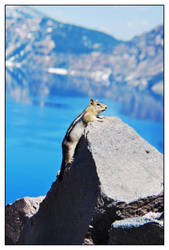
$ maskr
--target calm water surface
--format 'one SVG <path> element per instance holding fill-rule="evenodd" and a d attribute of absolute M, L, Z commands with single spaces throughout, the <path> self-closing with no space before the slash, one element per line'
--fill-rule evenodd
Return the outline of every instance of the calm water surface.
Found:
<path fill-rule="evenodd" d="M 46 106 L 23 104 L 8 100 L 6 103 L 6 202 L 7 204 L 12 202 L 19 198 L 26 196 L 34 196 L 45 195 L 49 189 L 52 183 L 56 178 L 56 174 L 60 167 L 62 155 L 61 152 L 61 145 L 65 132 L 72 121 L 88 104 L 90 98 L 62 98 L 57 97 L 46 100 Z M 102 99 L 103 102 L 108 105 L 108 109 L 103 114 L 107 116 L 117 116 L 134 128 L 138 133 L 161 152 L 163 152 L 163 124 L 155 122 L 142 120 L 135 120 L 125 116 L 120 113 L 120 107 L 115 103 L 110 100 Z M 36 100 L 35 104 L 39 102 Z"/>

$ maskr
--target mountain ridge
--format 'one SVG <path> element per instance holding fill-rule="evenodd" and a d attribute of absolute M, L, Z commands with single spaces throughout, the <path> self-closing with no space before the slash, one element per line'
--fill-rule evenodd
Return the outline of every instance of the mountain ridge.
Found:
<path fill-rule="evenodd" d="M 18 17 L 16 12 L 12 17 L 6 19 L 6 67 L 7 73 L 6 77 L 7 93 L 17 100 L 31 103 L 31 97 L 36 96 L 43 98 L 52 95 L 74 95 L 102 97 L 109 98 L 122 104 L 124 113 L 140 119 L 151 119 L 159 121 L 163 119 L 163 26 L 159 25 L 150 31 L 138 36 L 127 42 L 121 41 L 101 32 L 59 22 L 42 14 L 32 18 L 28 17 Z M 8 11 L 7 18 L 11 15 Z"/>

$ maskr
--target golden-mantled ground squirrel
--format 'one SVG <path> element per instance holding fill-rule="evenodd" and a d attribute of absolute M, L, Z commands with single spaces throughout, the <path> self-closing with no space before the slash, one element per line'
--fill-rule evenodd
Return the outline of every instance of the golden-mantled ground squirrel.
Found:
<path fill-rule="evenodd" d="M 107 106 L 101 102 L 95 101 L 92 98 L 88 107 L 73 121 L 67 131 L 62 143 L 62 149 L 63 157 L 62 161 L 61 170 L 58 176 L 58 179 L 61 180 L 63 179 L 64 170 L 68 165 L 72 163 L 76 147 L 80 139 L 84 132 L 85 127 L 87 126 L 88 122 L 92 122 L 96 120 L 103 121 L 101 120 L 102 118 L 97 116 L 99 115 L 99 114 L 107 109 Z"/>

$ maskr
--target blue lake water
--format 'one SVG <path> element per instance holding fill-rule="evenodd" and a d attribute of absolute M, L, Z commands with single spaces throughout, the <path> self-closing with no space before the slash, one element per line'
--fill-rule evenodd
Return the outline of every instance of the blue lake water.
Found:
<path fill-rule="evenodd" d="M 56 174 L 60 167 L 62 157 L 61 146 L 62 140 L 68 127 L 74 118 L 81 113 L 88 104 L 90 98 L 72 98 L 68 97 L 64 98 L 60 97 L 54 97 L 47 101 L 47 106 L 32 105 L 19 103 L 7 99 L 6 106 L 6 202 L 7 204 L 25 196 L 34 196 L 45 195 L 49 189 L 52 183 L 56 178 Z M 110 100 L 100 99 L 109 106 L 103 115 L 108 116 L 117 116 L 134 128 L 137 132 L 158 150 L 163 153 L 163 124 L 151 121 L 139 120 L 132 119 L 120 113 L 120 106 Z"/>

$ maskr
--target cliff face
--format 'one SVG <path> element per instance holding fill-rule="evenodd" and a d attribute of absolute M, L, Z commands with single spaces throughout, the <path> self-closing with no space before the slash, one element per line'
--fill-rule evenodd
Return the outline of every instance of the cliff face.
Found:
<path fill-rule="evenodd" d="M 36 215 L 29 216 L 25 213 L 26 222 L 20 232 L 15 244 L 58 244 L 62 245 L 79 244 L 163 244 L 163 161 L 163 155 L 160 153 L 137 134 L 133 129 L 116 117 L 105 117 L 103 122 L 94 122 L 88 125 L 85 131 L 85 135 L 81 139 L 76 152 L 74 161 L 71 167 L 65 170 L 63 181 L 59 182 L 56 180 L 36 211 Z M 7 244 L 12 244 L 12 237 L 9 233 L 8 220 L 9 213 L 7 213 L 6 228 Z M 132 229 L 137 237 L 132 238 Z M 9 205 L 5 210 L 8 211 Z"/>

